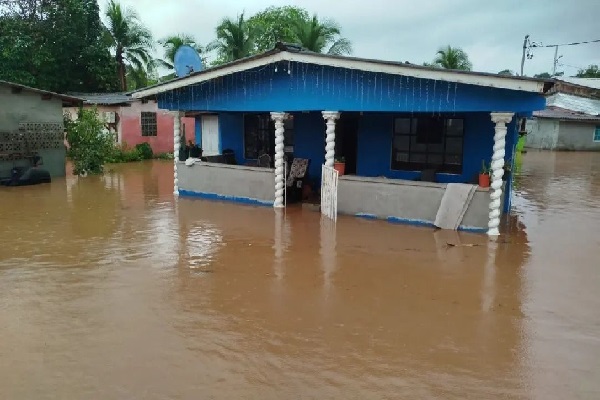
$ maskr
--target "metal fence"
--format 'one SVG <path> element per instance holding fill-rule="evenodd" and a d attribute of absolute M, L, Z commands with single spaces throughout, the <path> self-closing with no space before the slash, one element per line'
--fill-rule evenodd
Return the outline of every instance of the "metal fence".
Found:
<path fill-rule="evenodd" d="M 333 168 L 322 165 L 322 172 L 321 195 L 321 213 L 335 222 L 337 218 L 337 199 L 338 177 L 338 172 Z"/>

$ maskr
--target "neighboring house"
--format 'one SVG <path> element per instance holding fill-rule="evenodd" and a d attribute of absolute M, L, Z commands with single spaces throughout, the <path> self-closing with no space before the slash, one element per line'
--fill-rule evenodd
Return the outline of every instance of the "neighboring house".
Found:
<path fill-rule="evenodd" d="M 527 78 L 431 68 L 402 63 L 319 54 L 279 43 L 274 50 L 199 72 L 132 93 L 136 99 L 158 99 L 158 107 L 196 116 L 197 140 L 202 146 L 235 155 L 236 166 L 209 162 L 175 162 L 175 194 L 215 198 L 284 207 L 284 159 L 309 159 L 309 174 L 313 189 L 319 190 L 323 168 L 327 173 L 337 157 L 345 157 L 346 175 L 340 177 L 337 186 L 327 186 L 326 202 L 337 197 L 337 211 L 346 214 L 433 226 L 446 207 L 459 209 L 459 229 L 488 230 L 491 235 L 498 234 L 499 214 L 510 207 L 511 180 L 502 182 L 503 165 L 511 164 L 518 133 L 517 120 L 545 107 L 544 93 L 552 87 L 553 82 Z M 450 183 L 475 183 L 483 161 L 492 162 L 493 177 L 492 190 Z M 257 167 L 257 160 L 265 155 L 274 161 L 269 168 Z M 459 200 L 447 202 L 459 193 L 466 195 Z M 180 125 L 175 121 L 175 136 Z"/>
<path fill-rule="evenodd" d="M 533 118 L 527 122 L 527 134 L 526 147 L 534 149 L 596 151 L 600 151 L 600 78 L 559 78 L 556 85 L 547 98 L 547 106 L 545 110 L 533 112 Z"/>
<path fill-rule="evenodd" d="M 50 172 L 52 177 L 65 176 L 65 167 L 66 151 L 64 143 L 63 107 L 81 105 L 81 100 L 75 97 L 54 93 L 0 80 L 0 178 L 10 177 L 13 167 L 30 167 L 35 156 L 40 156 L 43 163 L 42 167 Z"/>
<path fill-rule="evenodd" d="M 115 134 L 116 141 L 121 144 L 133 147 L 138 144 L 146 142 L 150 144 L 155 154 L 173 152 L 173 125 L 174 115 L 165 110 L 159 110 L 156 100 L 144 100 L 134 99 L 126 93 L 108 93 L 104 94 L 94 93 L 73 93 L 72 95 L 84 100 L 83 106 L 87 108 L 96 107 L 101 117 L 105 121 L 107 129 Z M 194 118 L 184 118 L 183 122 L 186 138 L 193 139 L 194 135 Z M 65 110 L 71 114 L 72 118 L 76 118 L 78 107 L 70 107 Z"/>

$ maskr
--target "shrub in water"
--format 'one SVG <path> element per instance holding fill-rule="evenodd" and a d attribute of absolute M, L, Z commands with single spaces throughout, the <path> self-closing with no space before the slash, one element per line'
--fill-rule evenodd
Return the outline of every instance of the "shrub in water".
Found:
<path fill-rule="evenodd" d="M 141 155 L 144 160 L 151 159 L 153 158 L 153 151 L 149 143 L 140 143 L 135 146 L 135 148 Z"/>
<path fill-rule="evenodd" d="M 103 166 L 110 158 L 113 152 L 114 140 L 114 135 L 108 132 L 99 117 L 96 109 L 82 109 L 78 110 L 78 116 L 76 120 L 72 120 L 68 115 L 65 115 L 66 138 L 69 146 L 68 155 L 71 159 L 73 163 L 73 173 L 78 175 L 85 174 L 99 174 L 103 172 Z"/>

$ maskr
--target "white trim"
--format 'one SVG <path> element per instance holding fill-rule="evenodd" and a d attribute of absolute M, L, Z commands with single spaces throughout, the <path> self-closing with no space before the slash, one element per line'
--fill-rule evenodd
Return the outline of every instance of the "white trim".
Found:
<path fill-rule="evenodd" d="M 308 53 L 294 53 L 282 51 L 271 55 L 243 61 L 204 72 L 170 82 L 145 89 L 132 93 L 132 97 L 138 99 L 196 84 L 220 77 L 260 67 L 277 62 L 285 61 L 302 63 L 382 73 L 466 84 L 538 93 L 543 93 L 544 82 L 524 79 L 515 79 L 508 77 L 454 71 L 450 70 L 424 68 L 408 65 L 389 64 L 372 60 L 337 57 L 329 57 L 322 55 L 315 55 Z"/>

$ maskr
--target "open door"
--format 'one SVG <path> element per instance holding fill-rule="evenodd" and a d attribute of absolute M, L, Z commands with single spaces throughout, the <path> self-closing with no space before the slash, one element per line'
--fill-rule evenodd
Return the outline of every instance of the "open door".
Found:
<path fill-rule="evenodd" d="M 346 113 L 342 112 L 339 120 L 336 125 L 336 156 L 343 156 L 345 160 L 345 174 L 356 174 L 357 170 L 357 153 L 358 131 L 360 117 L 359 113 Z"/>

